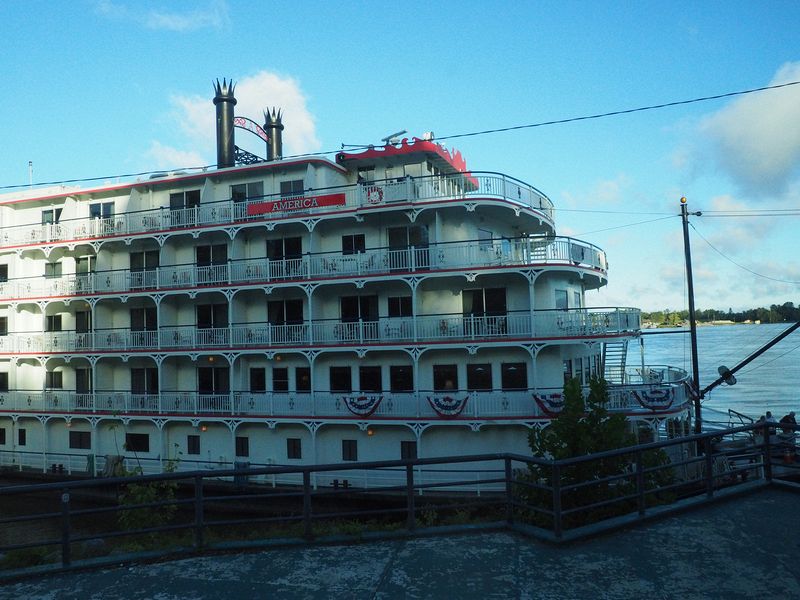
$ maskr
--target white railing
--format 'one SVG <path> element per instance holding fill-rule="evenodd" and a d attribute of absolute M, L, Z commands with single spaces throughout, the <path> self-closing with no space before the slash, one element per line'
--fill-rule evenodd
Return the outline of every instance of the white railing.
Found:
<path fill-rule="evenodd" d="M 533 397 L 547 397 L 562 390 L 541 390 L 495 391 L 450 390 L 446 392 L 425 390 L 404 393 L 382 392 L 268 392 L 254 393 L 241 391 L 208 394 L 189 391 L 165 391 L 158 394 L 143 394 L 121 391 L 106 391 L 94 393 L 80 393 L 62 390 L 0 392 L 0 413 L 16 411 L 70 413 L 169 414 L 265 416 L 287 418 L 317 418 L 366 420 L 370 418 L 471 419 L 552 418 L 557 410 L 549 410 Z M 645 416 L 657 413 L 676 413 L 686 408 L 691 401 L 684 383 L 688 375 L 684 372 L 680 383 L 610 386 L 609 410 Z M 447 413 L 442 408 L 442 398 L 453 407 Z M 665 400 L 649 402 L 654 398 Z"/>
<path fill-rule="evenodd" d="M 193 349 L 237 348 L 353 344 L 384 344 L 429 341 L 462 341 L 507 339 L 574 338 L 632 333 L 640 330 L 640 310 L 631 308 L 581 309 L 536 311 L 484 316 L 462 315 L 422 315 L 415 318 L 382 318 L 372 321 L 316 321 L 294 324 L 238 324 L 230 327 L 200 328 L 195 326 L 165 327 L 156 331 L 133 331 L 129 329 L 109 329 L 83 333 L 68 331 L 59 332 L 11 333 L 0 337 L 0 353 L 53 353 L 96 350 L 107 351 Z"/>
<path fill-rule="evenodd" d="M 460 174 L 395 181 L 379 181 L 365 185 L 360 184 L 308 191 L 303 195 L 290 198 L 272 196 L 241 202 L 227 200 L 186 208 L 171 210 L 165 207 L 117 215 L 107 218 L 90 218 L 74 219 L 52 224 L 34 224 L 0 228 L 0 245 L 9 246 L 59 242 L 115 236 L 126 236 L 202 226 L 224 225 L 256 219 L 287 218 L 312 214 L 319 215 L 344 208 L 371 209 L 398 202 L 415 203 L 453 198 L 464 199 L 502 199 L 539 211 L 552 222 L 553 218 L 553 206 L 551 201 L 535 188 L 502 174 L 475 174 L 468 176 Z"/>
<path fill-rule="evenodd" d="M 488 242 L 482 245 L 478 242 L 468 242 L 433 244 L 423 248 L 392 249 L 380 248 L 348 255 L 337 252 L 304 255 L 299 258 L 272 260 L 265 258 L 237 260 L 224 264 L 204 266 L 188 265 L 164 266 L 150 270 L 134 271 L 114 270 L 82 275 L 68 275 L 57 278 L 27 277 L 0 282 L 0 298 L 24 298 L 58 296 L 80 296 L 101 293 L 125 293 L 146 290 L 185 288 L 214 285 L 240 285 L 292 280 L 351 277 L 407 272 L 472 268 L 518 268 L 531 265 L 570 265 L 606 272 L 605 252 L 590 244 L 569 238 L 550 238 L 529 238 Z"/>

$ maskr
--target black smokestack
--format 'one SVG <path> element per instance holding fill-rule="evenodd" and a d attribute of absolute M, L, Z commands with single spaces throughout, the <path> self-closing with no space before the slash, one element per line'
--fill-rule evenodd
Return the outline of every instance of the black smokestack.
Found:
<path fill-rule="evenodd" d="M 282 117 L 280 110 L 274 109 L 264 111 L 264 116 L 265 122 L 263 128 L 269 137 L 269 141 L 267 147 L 267 160 L 276 160 L 282 158 L 282 132 L 284 127 L 281 121 Z"/>
<path fill-rule="evenodd" d="M 233 167 L 235 163 L 234 118 L 234 107 L 237 102 L 234 96 L 235 82 L 223 80 L 221 85 L 218 79 L 214 85 L 215 92 L 214 103 L 216 107 L 217 162 L 217 168 Z"/>

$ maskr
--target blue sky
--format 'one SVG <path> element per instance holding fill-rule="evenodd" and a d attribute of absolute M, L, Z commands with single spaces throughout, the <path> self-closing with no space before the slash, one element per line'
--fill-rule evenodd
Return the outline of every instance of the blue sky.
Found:
<path fill-rule="evenodd" d="M 373 143 L 398 130 L 444 136 L 651 105 L 800 80 L 800 2 L 766 2 L 291 2 L 80 0 L 65 2 L 11 1 L 0 3 L 4 35 L 0 66 L 7 82 L 0 114 L 0 187 L 28 183 L 28 160 L 33 161 L 35 183 L 210 164 L 214 162 L 212 79 L 230 76 L 237 81 L 237 113 L 260 121 L 262 108 L 280 105 L 285 113 L 287 153 L 340 149 L 341 143 Z M 800 85 L 773 91 L 603 119 L 464 138 L 443 143 L 461 150 L 472 170 L 504 172 L 535 185 L 555 201 L 558 232 L 594 243 L 609 252 L 610 285 L 588 297 L 593 306 L 636 306 L 649 310 L 686 308 L 681 227 L 678 215 L 681 195 L 706 216 L 691 218 L 697 307 L 727 310 L 800 300 Z M 794 210 L 777 219 L 740 211 Z M 737 211 L 738 216 L 716 217 L 714 211 Z M 248 149 L 264 154 L 257 142 Z M 244 133 L 236 141 L 247 146 Z"/>

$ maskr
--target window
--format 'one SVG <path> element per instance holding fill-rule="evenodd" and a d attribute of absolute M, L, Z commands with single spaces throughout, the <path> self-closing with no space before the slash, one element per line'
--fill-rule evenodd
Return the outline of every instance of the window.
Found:
<path fill-rule="evenodd" d="M 410 296 L 388 297 L 388 317 L 412 317 L 412 297 Z"/>
<path fill-rule="evenodd" d="M 196 246 L 196 266 L 207 266 L 224 264 L 228 261 L 227 252 L 227 244 L 216 244 L 212 245 Z"/>
<path fill-rule="evenodd" d="M 401 365 L 397 366 L 390 366 L 390 388 L 392 392 L 409 392 L 413 391 L 413 370 L 412 366 Z"/>
<path fill-rule="evenodd" d="M 358 461 L 357 440 L 352 440 L 346 439 L 342 441 L 342 461 Z"/>
<path fill-rule="evenodd" d="M 261 393 L 266 392 L 266 381 L 265 368 L 261 367 L 256 368 L 250 368 L 249 373 L 249 389 L 251 393 Z"/>
<path fill-rule="evenodd" d="M 49 262 L 44 264 L 44 277 L 49 279 L 56 278 L 60 278 L 62 274 L 62 266 L 60 262 L 50 263 Z"/>
<path fill-rule="evenodd" d="M 8 317 L 0 317 L 0 336 L 4 336 L 8 335 Z"/>
<path fill-rule="evenodd" d="M 215 304 L 199 305 L 196 307 L 197 321 L 197 327 L 200 329 L 215 328 L 223 328 L 228 326 L 228 305 L 225 303 Z"/>
<path fill-rule="evenodd" d="M 45 331 L 50 332 L 55 332 L 62 331 L 62 315 L 46 315 Z"/>
<path fill-rule="evenodd" d="M 151 271 L 157 269 L 159 266 L 159 250 L 147 250 L 149 251 L 131 252 L 129 256 L 130 260 L 130 269 L 132 272 Z"/>
<path fill-rule="evenodd" d="M 259 181 L 257 182 L 253 182 L 231 185 L 231 199 L 235 202 L 241 202 L 249 199 L 263 197 L 263 182 Z"/>
<path fill-rule="evenodd" d="M 391 270 L 408 270 L 411 266 L 412 253 L 414 265 L 417 269 L 426 269 L 430 266 L 428 230 L 426 226 L 404 226 L 402 227 L 391 227 L 387 229 L 387 233 L 389 245 L 389 266 Z M 416 248 L 414 252 L 400 252 L 412 248 Z"/>
<path fill-rule="evenodd" d="M 94 203 L 89 205 L 89 216 L 93 219 L 107 219 L 114 216 L 114 202 L 105 202 L 103 203 Z"/>
<path fill-rule="evenodd" d="M 301 258 L 302 254 L 302 237 L 289 237 L 291 238 L 272 239 L 266 240 L 266 246 L 267 258 L 270 260 L 280 260 Z"/>
<path fill-rule="evenodd" d="M 186 208 L 194 208 L 200 205 L 200 190 L 189 190 L 191 191 L 172 193 L 170 195 L 170 210 L 178 210 Z"/>
<path fill-rule="evenodd" d="M 302 447 L 300 438 L 287 438 L 287 459 L 302 459 Z"/>
<path fill-rule="evenodd" d="M 417 458 L 417 445 L 416 441 L 400 441 L 400 458 L 403 460 L 413 460 Z"/>
<path fill-rule="evenodd" d="M 9 372 L 0 372 L 0 391 L 5 392 L 9 390 Z"/>
<path fill-rule="evenodd" d="M 288 368 L 281 367 L 281 368 L 272 368 L 272 376 L 273 392 L 288 392 L 289 387 L 288 376 Z"/>
<path fill-rule="evenodd" d="M 303 324 L 303 301 L 300 299 L 286 299 L 288 300 L 269 301 L 267 304 L 268 322 L 273 325 L 299 324 Z"/>
<path fill-rule="evenodd" d="M 87 333 L 91 331 L 91 312 L 87 310 L 88 311 L 76 311 L 75 316 L 75 329 L 76 333 Z"/>
<path fill-rule="evenodd" d="M 45 389 L 62 389 L 63 385 L 63 373 L 60 371 L 47 371 L 45 374 Z"/>
<path fill-rule="evenodd" d="M 125 450 L 129 452 L 149 452 L 149 434 L 133 433 L 125 433 Z"/>
<path fill-rule="evenodd" d="M 345 296 L 340 298 L 341 318 L 342 322 L 369 321 L 378 321 L 378 295 L 372 295 L 370 296 Z"/>
<path fill-rule="evenodd" d="M 249 438 L 244 436 L 236 436 L 235 441 L 235 457 L 249 457 Z"/>
<path fill-rule="evenodd" d="M 200 455 L 200 436 L 198 435 L 192 434 L 187 436 L 187 455 Z"/>
<path fill-rule="evenodd" d="M 218 394 L 225 394 L 229 393 L 229 367 L 198 367 L 197 371 L 198 375 L 198 392 L 205 395 Z"/>
<path fill-rule="evenodd" d="M 567 290 L 563 290 L 555 289 L 555 309 L 566 310 L 568 307 L 568 297 Z"/>
<path fill-rule="evenodd" d="M 492 246 L 493 235 L 491 231 L 479 228 L 478 231 L 478 244 L 480 249 L 485 250 L 491 248 Z"/>
<path fill-rule="evenodd" d="M 9 281 L 8 280 L 8 264 L 0 264 L 0 283 Z"/>
<path fill-rule="evenodd" d="M 25 428 L 21 428 L 19 429 L 18 430 L 18 446 L 25 446 L 26 444 L 26 430 Z"/>
<path fill-rule="evenodd" d="M 382 381 L 381 366 L 359 366 L 359 389 L 363 392 L 382 392 Z"/>
<path fill-rule="evenodd" d="M 75 388 L 76 394 L 88 394 L 92 392 L 92 373 L 91 368 L 75 368 Z"/>
<path fill-rule="evenodd" d="M 477 316 L 499 316 L 506 315 L 507 310 L 506 303 L 506 292 L 505 288 L 486 288 L 484 289 L 478 289 L 464 290 L 462 294 L 462 306 L 464 315 Z"/>
<path fill-rule="evenodd" d="M 303 179 L 296 180 L 284 181 L 280 183 L 280 193 L 281 197 L 303 196 L 304 184 Z"/>
<path fill-rule="evenodd" d="M 55 208 L 57 209 L 42 210 L 42 225 L 53 224 L 59 223 L 63 208 Z"/>
<path fill-rule="evenodd" d="M 358 181 L 367 184 L 372 183 L 375 179 L 375 165 L 367 166 L 358 167 Z"/>
<path fill-rule="evenodd" d="M 578 291 L 574 291 L 573 294 L 573 304 L 575 308 L 581 308 L 582 303 L 581 302 L 581 293 Z"/>
<path fill-rule="evenodd" d="M 5 445 L 6 443 L 6 429 L 4 428 L 0 428 L 0 445 Z"/>
<path fill-rule="evenodd" d="M 333 392 L 352 392 L 351 368 L 348 366 L 331 366 L 329 371 L 330 379 L 330 390 Z"/>
<path fill-rule="evenodd" d="M 458 380 L 457 365 L 433 365 L 434 390 L 441 391 L 453 390 L 458 389 Z"/>
<path fill-rule="evenodd" d="M 572 360 L 563 360 L 563 373 L 564 383 L 567 383 L 568 380 L 572 378 Z"/>
<path fill-rule="evenodd" d="M 91 449 L 91 435 L 89 431 L 83 431 L 69 430 L 69 449 Z"/>
<path fill-rule="evenodd" d="M 482 364 L 468 364 L 466 369 L 467 371 L 467 388 L 471 391 L 483 391 L 492 390 L 492 379 L 491 364 L 486 363 Z"/>
<path fill-rule="evenodd" d="M 342 236 L 342 254 L 349 255 L 359 253 L 365 251 L 365 234 L 351 234 Z"/>
<path fill-rule="evenodd" d="M 134 308 L 130 309 L 130 327 L 132 331 L 155 331 L 158 329 L 157 324 L 157 309 L 154 307 L 143 307 L 139 308 Z"/>
<path fill-rule="evenodd" d="M 130 372 L 131 382 L 131 393 L 134 395 L 153 395 L 159 393 L 158 369 L 154 367 L 146 368 L 131 368 Z"/>
<path fill-rule="evenodd" d="M 297 392 L 311 392 L 310 371 L 310 367 L 297 367 L 295 370 L 295 387 Z"/>
<path fill-rule="evenodd" d="M 523 390 L 528 388 L 527 375 L 527 371 L 525 363 L 522 362 L 518 363 L 501 363 L 501 384 L 503 390 Z"/>

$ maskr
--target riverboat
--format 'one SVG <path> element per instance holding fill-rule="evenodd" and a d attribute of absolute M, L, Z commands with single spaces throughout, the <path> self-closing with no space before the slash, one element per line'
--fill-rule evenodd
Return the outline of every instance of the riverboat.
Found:
<path fill-rule="evenodd" d="M 552 201 L 536 188 L 504 173 L 469 171 L 461 153 L 444 148 L 430 133 L 418 138 L 387 139 L 385 145 L 340 152 L 332 157 L 282 157 L 283 114 L 267 110 L 263 127 L 234 115 L 234 84 L 216 82 L 217 168 L 166 173 L 93 188 L 28 189 L 0 196 L 0 466 L 99 474 L 121 460 L 151 473 L 165 469 L 229 468 L 235 465 L 293 465 L 505 452 L 528 453 L 528 431 L 551 421 L 561 411 L 564 379 L 603 376 L 610 382 L 611 410 L 624 413 L 642 436 L 689 432 L 687 373 L 677 368 L 628 363 L 628 345 L 641 339 L 640 311 L 629 307 L 589 307 L 587 295 L 608 283 L 606 252 L 588 242 L 557 235 Z M 235 147 L 234 132 L 242 125 L 266 139 L 266 160 Z"/>

